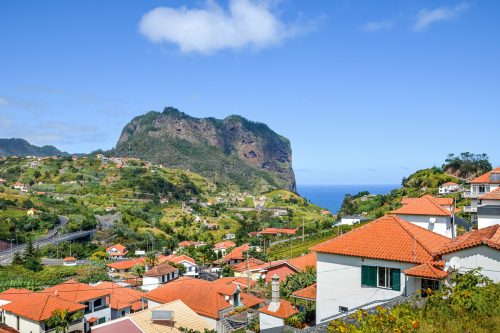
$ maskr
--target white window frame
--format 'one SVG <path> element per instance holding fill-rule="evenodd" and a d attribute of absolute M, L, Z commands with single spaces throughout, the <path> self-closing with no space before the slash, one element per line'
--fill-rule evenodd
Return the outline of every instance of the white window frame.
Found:
<path fill-rule="evenodd" d="M 377 287 L 382 288 L 388 289 L 392 289 L 391 286 L 391 268 L 383 267 L 377 267 Z M 380 276 L 381 270 L 383 270 L 385 277 L 385 285 L 380 285 Z"/>

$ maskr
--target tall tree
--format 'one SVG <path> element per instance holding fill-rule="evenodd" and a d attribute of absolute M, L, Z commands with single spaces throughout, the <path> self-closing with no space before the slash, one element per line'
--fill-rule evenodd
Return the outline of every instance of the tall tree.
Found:
<path fill-rule="evenodd" d="M 57 309 L 52 312 L 52 316 L 47 320 L 47 325 L 52 328 L 54 328 L 56 333 L 66 333 L 71 323 L 81 318 L 84 315 L 80 312 L 69 313 L 67 309 Z"/>

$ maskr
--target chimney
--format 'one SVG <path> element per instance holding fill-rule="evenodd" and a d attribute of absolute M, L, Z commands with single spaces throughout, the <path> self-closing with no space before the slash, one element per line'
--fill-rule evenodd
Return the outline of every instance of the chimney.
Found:
<path fill-rule="evenodd" d="M 270 312 L 275 312 L 279 309 L 280 305 L 280 294 L 279 281 L 279 277 L 276 273 L 272 278 L 272 290 L 271 301 L 268 308 Z"/>

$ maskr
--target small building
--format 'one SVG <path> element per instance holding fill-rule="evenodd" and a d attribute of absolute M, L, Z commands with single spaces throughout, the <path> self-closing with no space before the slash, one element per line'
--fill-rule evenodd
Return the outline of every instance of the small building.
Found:
<path fill-rule="evenodd" d="M 439 194 L 444 195 L 456 192 L 457 191 L 460 189 L 460 185 L 454 182 L 447 182 L 441 185 L 440 185 L 438 190 L 439 192 Z"/>
<path fill-rule="evenodd" d="M 233 249 L 233 250 L 223 257 L 221 261 L 222 261 L 230 265 L 233 265 L 241 262 L 245 260 L 247 258 L 246 257 L 245 253 L 250 250 L 250 246 L 249 243 L 247 243 L 240 246 Z"/>
<path fill-rule="evenodd" d="M 336 223 L 336 225 L 352 225 L 360 223 L 363 221 L 369 220 L 367 218 L 362 215 L 347 215 L 342 217 L 340 222 Z"/>
<path fill-rule="evenodd" d="M 229 234 L 226 234 L 224 239 L 227 240 L 235 239 L 236 237 L 236 235 L 231 233 L 227 233 Z"/>
<path fill-rule="evenodd" d="M 219 256 L 224 257 L 229 249 L 236 247 L 236 245 L 234 242 L 227 240 L 215 244 L 213 248 L 213 250 L 218 258 Z"/>
<path fill-rule="evenodd" d="M 197 277 L 199 273 L 198 270 L 198 266 L 195 260 L 192 258 L 186 255 L 179 255 L 173 254 L 171 255 L 165 256 L 161 256 L 162 260 L 166 260 L 165 261 L 170 263 L 183 265 L 185 268 L 185 273 L 182 275 Z"/>
<path fill-rule="evenodd" d="M 124 259 L 128 252 L 127 248 L 123 245 L 119 244 L 116 244 L 111 246 L 106 249 L 106 252 L 111 260 L 119 260 Z"/>
<path fill-rule="evenodd" d="M 144 292 L 134 289 L 130 288 L 130 286 L 124 286 L 124 284 L 120 284 L 111 282 L 103 281 L 104 282 L 99 282 L 94 285 L 99 288 L 110 292 L 110 296 L 111 320 L 112 320 L 126 316 L 137 311 L 141 311 L 143 308 L 142 299 Z M 96 330 L 93 326 L 92 331 Z"/>
<path fill-rule="evenodd" d="M 76 266 L 77 264 L 77 259 L 74 257 L 70 256 L 63 259 L 63 265 L 66 266 Z"/>
<path fill-rule="evenodd" d="M 143 276 L 143 282 L 142 289 L 146 291 L 150 291 L 157 288 L 161 285 L 169 282 L 178 278 L 179 276 L 179 270 L 165 262 L 160 264 L 159 264 L 150 269 L 147 269 Z"/>
<path fill-rule="evenodd" d="M 280 300 L 279 278 L 277 275 L 272 277 L 272 291 L 271 302 L 266 306 L 259 309 L 259 317 L 260 331 L 264 333 L 269 332 L 273 333 L 278 332 L 284 332 L 285 326 L 285 320 L 298 313 L 299 311 L 288 301 L 284 300 Z"/>
<path fill-rule="evenodd" d="M 477 209 L 477 215 L 478 229 L 480 229 L 495 225 L 500 223 L 500 187 L 494 190 L 479 197 L 479 201 Z"/>

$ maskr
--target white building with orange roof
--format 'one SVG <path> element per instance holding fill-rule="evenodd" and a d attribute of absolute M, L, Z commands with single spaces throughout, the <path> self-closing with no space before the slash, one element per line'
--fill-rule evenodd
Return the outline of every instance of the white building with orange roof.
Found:
<path fill-rule="evenodd" d="M 272 278 L 271 302 L 267 305 L 259 309 L 259 323 L 260 331 L 264 333 L 269 332 L 275 333 L 278 332 L 284 332 L 285 324 L 285 320 L 298 313 L 299 312 L 289 301 L 280 299 L 279 277 L 275 274 Z"/>
<path fill-rule="evenodd" d="M 179 277 L 179 269 L 169 265 L 166 261 L 146 270 L 146 271 L 143 275 L 143 284 L 142 289 L 146 291 L 150 291 L 159 287 L 163 284 L 171 282 Z"/>
<path fill-rule="evenodd" d="M 326 322 L 341 314 L 363 308 L 375 306 L 402 295 L 411 295 L 423 287 L 437 288 L 442 277 L 447 274 L 438 268 L 443 262 L 436 262 L 435 252 L 451 239 L 389 214 L 366 225 L 313 247 L 317 255 L 316 316 L 316 323 Z"/>
<path fill-rule="evenodd" d="M 478 228 L 480 229 L 492 226 L 500 223 L 500 188 L 496 188 L 496 189 L 479 197 L 479 201 L 477 209 L 477 220 Z"/>
<path fill-rule="evenodd" d="M 233 242 L 229 240 L 226 240 L 215 244 L 213 248 L 213 250 L 215 253 L 217 257 L 224 257 L 227 253 L 228 250 L 234 247 L 236 247 L 236 243 Z"/>
<path fill-rule="evenodd" d="M 456 226 L 454 222 L 453 199 L 447 198 L 435 198 L 430 195 L 425 195 L 419 198 L 408 198 L 402 201 L 403 205 L 402 207 L 391 212 L 401 218 L 425 229 L 429 230 L 447 237 L 452 238 L 456 236 Z"/>
<path fill-rule="evenodd" d="M 444 195 L 456 192 L 457 191 L 460 189 L 460 185 L 454 182 L 447 182 L 445 183 L 440 185 L 438 189 L 438 193 L 442 195 Z"/>
<path fill-rule="evenodd" d="M 194 277 L 198 276 L 198 266 L 195 260 L 187 255 L 183 255 L 171 254 L 172 255 L 165 256 L 161 256 L 162 260 L 164 260 L 171 263 L 183 265 L 185 267 L 185 271 L 184 275 L 188 276 L 192 276 Z"/>
<path fill-rule="evenodd" d="M 100 289 L 105 290 L 110 292 L 110 296 L 111 320 L 116 319 L 130 314 L 137 311 L 141 311 L 143 308 L 142 299 L 144 292 L 119 284 L 111 282 L 104 281 L 95 284 L 94 286 Z"/>
<path fill-rule="evenodd" d="M 471 213 L 471 219 L 475 221 L 477 219 L 477 215 L 476 215 L 478 207 L 480 204 L 480 197 L 500 188 L 500 166 L 491 171 L 484 174 L 470 181 L 469 180 L 470 190 L 467 192 L 463 192 L 463 197 L 471 199 L 471 204 L 464 207 L 464 212 Z"/>
<path fill-rule="evenodd" d="M 115 260 L 119 260 L 124 259 L 128 252 L 127 248 L 124 245 L 120 244 L 116 244 L 111 246 L 106 249 L 106 253 L 108 254 L 110 259 Z"/>

